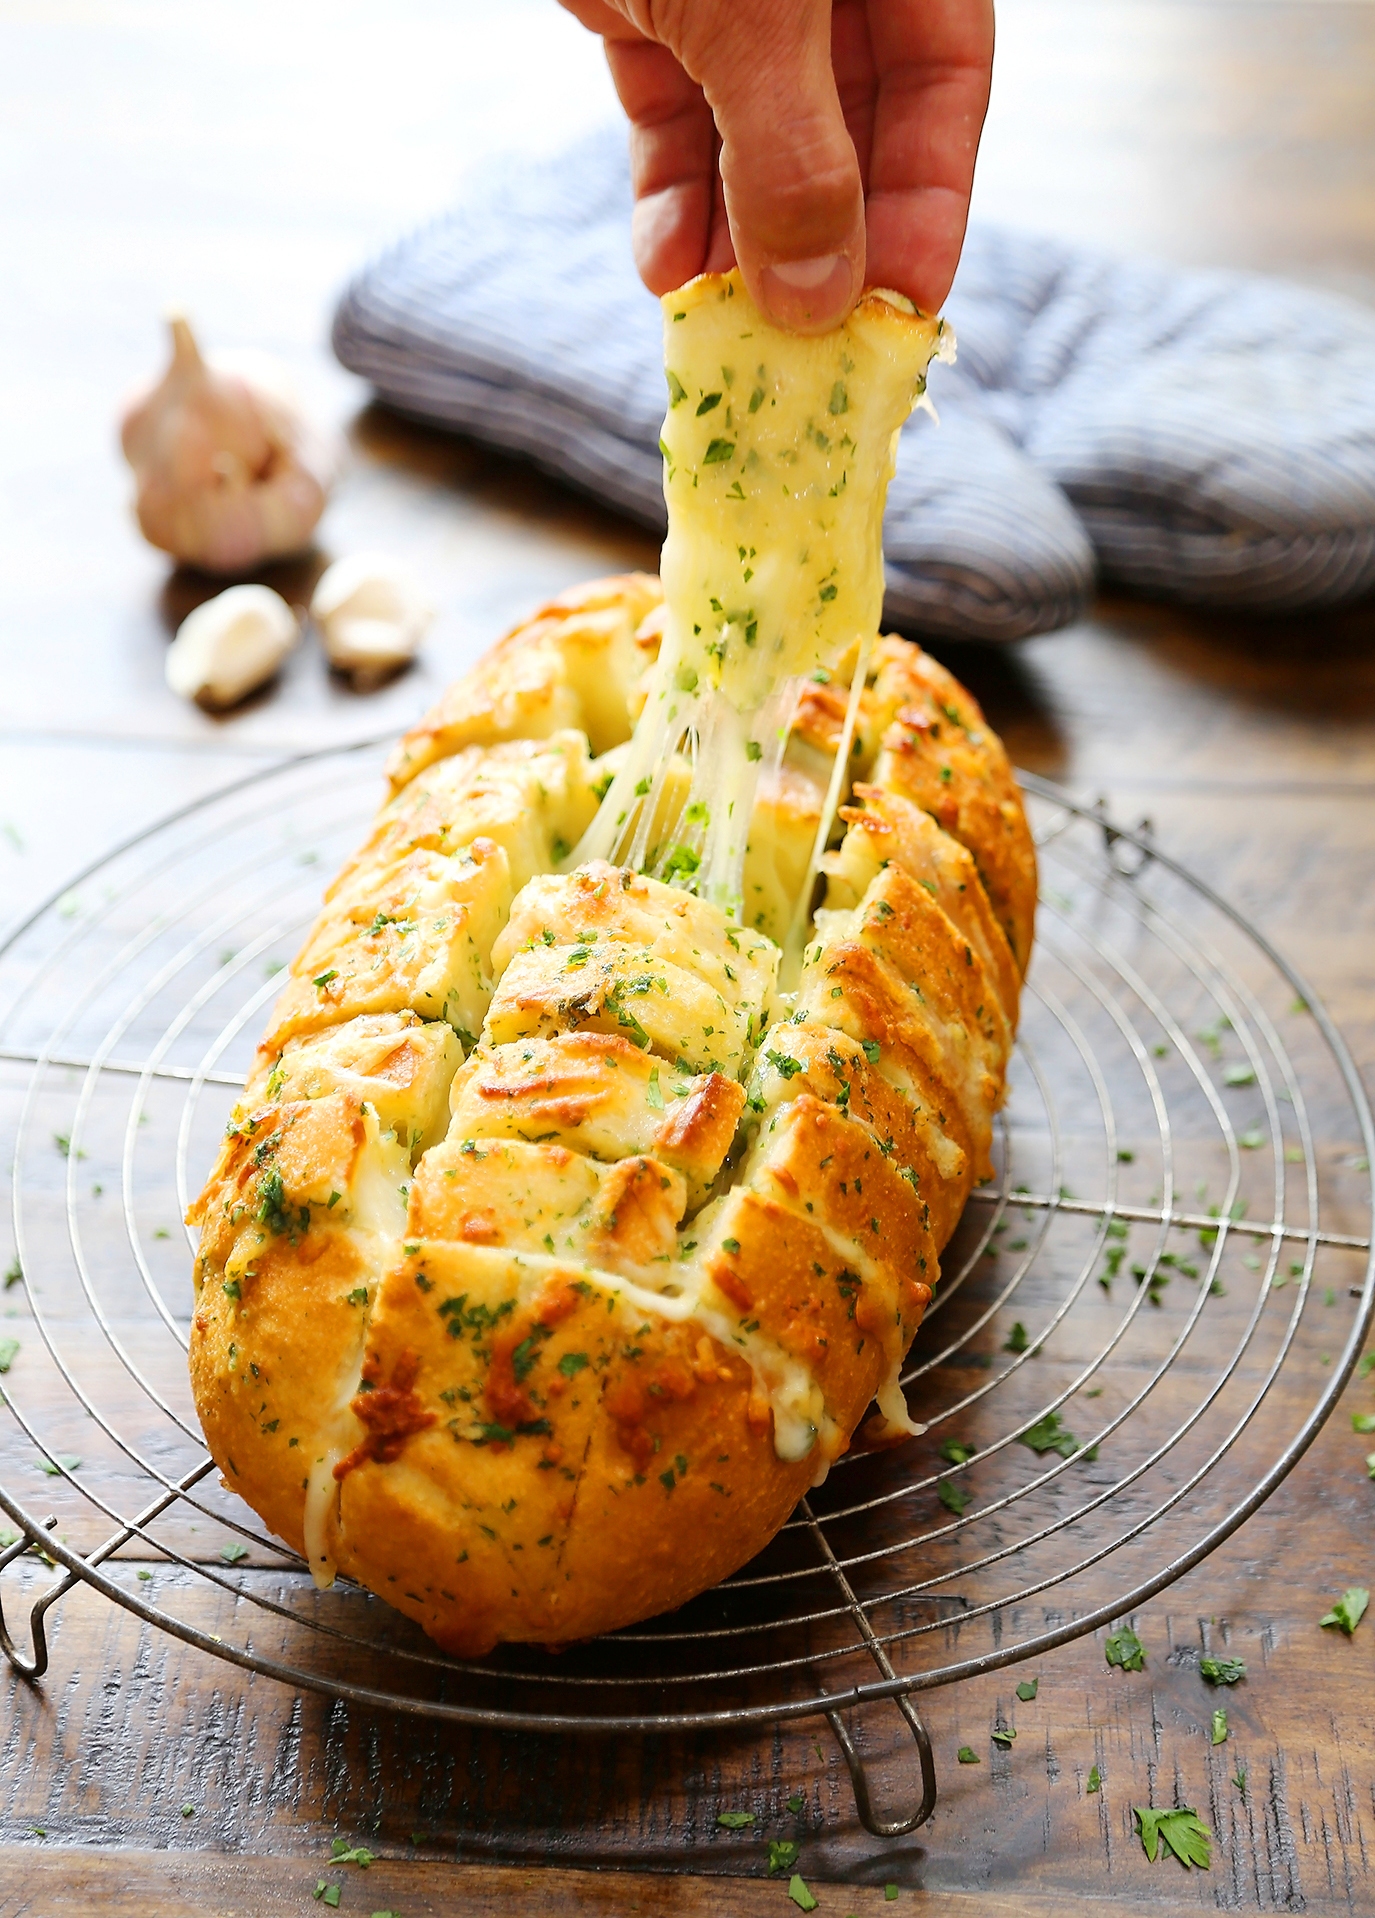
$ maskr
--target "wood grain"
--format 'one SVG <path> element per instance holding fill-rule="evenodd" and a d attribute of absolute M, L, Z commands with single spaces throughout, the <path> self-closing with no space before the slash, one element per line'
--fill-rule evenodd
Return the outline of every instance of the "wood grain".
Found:
<path fill-rule="evenodd" d="M 388 417 L 328 360 L 321 338 L 332 292 L 360 257 L 447 200 L 466 165 L 503 142 L 554 145 L 611 108 L 600 53 L 549 0 L 406 0 L 380 17 L 366 4 L 187 10 L 156 0 L 110 8 L 0 1 L 0 250 L 7 276 L 0 314 L 0 553 L 6 585 L 0 737 L 0 926 L 126 832 L 283 751 L 397 729 L 542 593 L 606 568 L 654 563 L 646 538 L 510 462 Z M 792 1838 L 823 1917 L 904 1910 L 1057 1918 L 1086 1909 L 1375 1910 L 1375 1753 L 1369 1707 L 1375 1625 L 1348 1640 L 1316 1624 L 1334 1592 L 1372 1579 L 1371 1486 L 1347 1413 L 1375 1405 L 1371 1383 L 1356 1383 L 1306 1459 L 1254 1521 L 1135 1620 L 1149 1653 L 1144 1673 L 1109 1670 L 1099 1633 L 1035 1661 L 1036 1701 L 1016 1701 L 1013 1670 L 926 1697 L 943 1798 L 929 1828 L 887 1846 L 861 1831 L 845 1771 L 824 1727 L 585 1744 L 376 1718 L 236 1672 L 80 1591 L 53 1614 L 53 1669 L 40 1687 L 0 1681 L 0 1915 L 306 1911 L 319 1878 L 342 1883 L 341 1911 L 791 1913 L 784 1883 L 767 1877 L 767 1840 Z M 1250 623 L 1111 597 L 1077 628 L 1011 649 L 944 648 L 1023 764 L 1153 824 L 1161 842 L 1257 919 L 1315 980 L 1367 1071 L 1375 1061 L 1375 888 L 1370 885 L 1375 757 L 1375 611 Z M 1365 295 L 1375 291 L 1375 7 L 1338 0 L 1003 0 L 999 73 L 975 203 L 981 215 L 1183 260 L 1276 269 Z M 303 648 L 277 687 L 218 721 L 174 701 L 161 682 L 168 634 L 210 583 L 168 570 L 134 535 L 110 425 L 120 392 L 157 363 L 159 307 L 186 301 L 213 343 L 266 345 L 286 357 L 314 404 L 348 431 L 353 458 L 309 560 L 271 577 L 300 599 L 327 558 L 367 543 L 409 557 L 443 609 L 422 665 L 377 696 L 359 699 Z M 1218 1836 L 1211 1872 L 1147 1863 L 1132 1832 L 1132 1805 L 1194 1803 Z M 885 1811 L 911 1802 L 912 1749 L 892 1707 L 873 1707 L 856 1726 Z M 228 1635 L 248 1608 L 131 1546 L 120 1576 L 146 1569 L 190 1622 Z M 50 1504 L 75 1539 L 95 1522 L 62 1487 L 39 1480 L 7 1417 L 0 1425 L 0 1475 Z M 76 1420 L 64 1438 L 115 1502 L 129 1487 L 128 1469 Z M 194 1563 L 219 1564 L 219 1523 L 181 1518 L 165 1536 Z M 1220 1698 L 1197 1675 L 1204 1644 L 1244 1656 L 1249 1676 Z M 30 1558 L 3 1577 L 7 1618 L 50 1574 Z M 139 1413 L 117 1368 L 98 1360 L 91 1382 L 122 1413 Z M 377 1850 L 371 1870 L 327 1869 L 335 1835 Z M 275 1590 L 276 1562 L 257 1548 L 235 1576 Z M 0 1294 L 0 1328 L 31 1340 L 21 1297 Z M 59 1389 L 35 1364 L 27 1388 L 49 1409 Z M 1207 1742 L 1216 1704 L 1229 1713 L 1228 1742 Z M 743 1833 L 715 1821 L 739 1808 L 757 1815 Z M 987 1734 L 1011 1722 L 1020 1736 L 1002 1753 Z M 21 1078 L 0 1066 L 0 1106 Z M 1068 1335 L 1046 1372 L 1075 1357 Z"/>

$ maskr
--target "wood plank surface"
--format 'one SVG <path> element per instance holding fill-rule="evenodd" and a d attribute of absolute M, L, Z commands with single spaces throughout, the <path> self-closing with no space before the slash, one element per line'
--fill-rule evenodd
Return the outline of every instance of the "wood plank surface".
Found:
<path fill-rule="evenodd" d="M 394 731 L 540 595 L 598 571 L 656 560 L 645 537 L 512 463 L 388 417 L 330 362 L 323 341 L 332 292 L 367 252 L 446 203 L 467 166 L 501 144 L 553 146 L 611 109 L 600 53 L 548 0 L 407 0 L 392 8 L 237 0 L 232 10 L 0 1 L 0 541 L 6 597 L 0 643 L 0 928 L 134 829 L 289 751 Z M 39 1686 L 0 1678 L 0 1915 L 311 1911 L 322 1878 L 354 1912 L 791 1912 L 786 1875 L 768 1876 L 768 1841 L 792 1841 L 823 1918 L 891 1909 L 1051 1918 L 1086 1909 L 1375 1910 L 1374 1625 L 1348 1639 L 1316 1622 L 1338 1590 L 1375 1581 L 1371 1482 L 1348 1413 L 1375 1410 L 1371 1379 L 1353 1381 L 1337 1414 L 1261 1514 L 1137 1616 L 1146 1670 L 1110 1670 L 1100 1631 L 1019 1666 L 924 1695 L 942 1794 L 929 1826 L 891 1843 L 867 1835 L 825 1721 L 590 1743 L 375 1715 L 242 1672 L 79 1590 L 51 1614 L 53 1667 Z M 1316 984 L 1368 1075 L 1374 1063 L 1375 608 L 1300 620 L 1242 621 L 1106 595 L 1078 627 L 1012 648 L 943 647 L 1024 765 L 1134 821 L 1251 915 Z M 1375 6 L 1339 0 L 1004 0 L 999 70 L 976 201 L 980 215 L 1179 260 L 1256 267 L 1375 297 Z M 181 705 L 161 681 L 167 636 L 208 585 L 168 569 L 135 535 L 111 426 L 120 393 L 157 364 L 161 307 L 186 301 L 213 343 L 264 345 L 285 356 L 314 404 L 348 433 L 352 458 L 309 560 L 272 577 L 297 598 L 331 555 L 378 544 L 409 557 L 442 609 L 422 663 L 374 697 L 355 696 L 303 648 L 278 686 L 221 720 Z M 256 1545 L 230 1576 L 214 1499 L 206 1518 L 178 1517 L 163 1543 L 225 1578 L 218 1588 L 135 1541 L 116 1570 L 203 1633 L 242 1634 L 250 1593 L 284 1590 L 282 1560 Z M 43 1371 L 22 1293 L 0 1293 L 0 1336 L 21 1336 L 32 1398 L 116 1508 L 138 1480 Z M 907 1807 L 917 1786 L 911 1742 L 893 1706 L 872 1705 L 854 1720 L 881 1812 Z M 1209 1873 L 1143 1857 L 1132 1806 L 1195 1804 L 1218 1840 Z M 4 1418 L 0 1476 L 85 1547 L 99 1535 L 89 1506 L 33 1469 L 32 1448 Z M 940 1655 L 1063 1622 L 1052 1604 L 987 1624 L 941 1615 Z M 1187 1291 L 1146 1317 L 1103 1392 L 1125 1395 L 1186 1307 Z M 147 1306 L 121 1301 L 120 1327 L 186 1399 L 176 1355 Z M 1027 1392 L 1067 1375 L 1101 1319 L 1074 1321 L 1045 1350 Z M 1328 1125 L 1324 1169 L 1358 1214 L 1357 1140 Z M 105 1352 L 91 1358 L 91 1387 L 137 1424 L 141 1400 Z M 11 1628 L 51 1574 L 28 1556 L 0 1579 Z M 1245 1658 L 1247 1679 L 1221 1695 L 1198 1676 L 1202 1648 Z M 1206 1363 L 1184 1351 L 1159 1407 L 1184 1405 Z M 1241 1269 L 1199 1339 L 1235 1325 L 1246 1277 Z M 368 1872 L 328 1864 L 336 1836 L 378 1853 Z M 992 1295 L 994 1260 L 974 1274 L 951 1319 Z M 1080 1610 L 1115 1590 L 1111 1565 L 1075 1589 Z M 1330 1253 L 1334 1320 L 1351 1317 L 1344 1266 Z M 1302 1415 L 1298 1397 L 1276 1393 L 1276 1431 Z M 54 1150 L 41 1176 L 59 1197 L 67 1166 Z M 1209 1743 L 1216 1706 L 1228 1711 L 1227 1742 Z M 717 1816 L 742 1809 L 756 1822 L 733 1832 Z M 0 1103 L 23 1078 L 0 1064 Z"/>

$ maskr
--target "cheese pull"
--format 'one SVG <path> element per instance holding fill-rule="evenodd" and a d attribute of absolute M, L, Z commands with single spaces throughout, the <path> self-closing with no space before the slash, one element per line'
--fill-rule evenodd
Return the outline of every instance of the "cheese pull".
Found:
<path fill-rule="evenodd" d="M 826 675 L 877 633 L 883 599 L 882 521 L 899 431 L 925 389 L 929 361 L 954 352 L 950 331 L 893 293 L 868 292 L 841 329 L 805 338 L 776 329 L 754 308 L 735 270 L 701 277 L 663 300 L 669 403 L 661 442 L 669 526 L 661 563 L 666 607 L 659 652 L 631 749 L 570 865 L 605 856 L 644 864 L 634 825 L 658 810 L 659 791 L 675 776 L 675 755 L 685 750 L 693 768 L 674 831 L 659 834 L 652 871 L 741 917 L 749 827 L 761 766 L 775 761 L 802 683 L 812 674 Z"/>

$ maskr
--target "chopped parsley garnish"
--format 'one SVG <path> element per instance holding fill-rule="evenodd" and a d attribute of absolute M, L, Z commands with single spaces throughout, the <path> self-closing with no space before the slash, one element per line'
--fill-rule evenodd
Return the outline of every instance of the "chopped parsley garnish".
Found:
<path fill-rule="evenodd" d="M 798 1857 L 799 1847 L 795 1840 L 770 1840 L 768 1851 L 768 1874 L 774 1875 L 782 1871 L 790 1870 Z"/>
<path fill-rule="evenodd" d="M 1144 1669 L 1146 1656 L 1145 1648 L 1134 1630 L 1125 1624 L 1105 1639 L 1105 1656 L 1108 1664 L 1126 1671 L 1140 1671 Z"/>
<path fill-rule="evenodd" d="M 941 1458 L 952 1464 L 962 1464 L 974 1456 L 974 1448 L 954 1438 L 945 1440 L 940 1449 Z"/>
<path fill-rule="evenodd" d="M 721 1243 L 724 1250 L 731 1255 L 738 1255 L 740 1251 L 740 1244 L 738 1240 L 732 1237 L 726 1237 Z"/>
<path fill-rule="evenodd" d="M 1212 1831 L 1202 1824 L 1193 1808 L 1157 1810 L 1146 1807 L 1133 1807 L 1139 1834 L 1148 1860 L 1155 1863 L 1161 1840 L 1185 1867 L 1210 1868 Z"/>
<path fill-rule="evenodd" d="M 791 1900 L 804 1912 L 814 1911 L 817 1907 L 818 1901 L 811 1893 L 800 1875 L 794 1873 L 789 1882 L 788 1893 Z"/>
<path fill-rule="evenodd" d="M 1349 1637 L 1354 1633 L 1366 1611 L 1370 1601 L 1369 1589 L 1358 1587 L 1351 1587 L 1346 1590 L 1330 1610 L 1319 1621 L 1323 1627 L 1338 1627 Z"/>
<path fill-rule="evenodd" d="M 1216 1746 L 1226 1742 L 1228 1735 L 1227 1712 L 1219 1707 L 1212 1712 L 1211 1739 L 1211 1745 Z"/>
<path fill-rule="evenodd" d="M 700 417 L 713 410 L 718 406 L 722 398 L 722 393 L 718 391 L 704 395 L 696 410 L 696 416 Z"/>
<path fill-rule="evenodd" d="M 1023 1702 L 1029 1702 L 1036 1699 L 1038 1693 L 1039 1679 L 1031 1679 L 1019 1682 L 1015 1689 L 1017 1698 Z"/>
<path fill-rule="evenodd" d="M 21 1350 L 20 1342 L 12 1337 L 0 1338 L 0 1374 L 6 1373 Z"/>
<path fill-rule="evenodd" d="M 646 1086 L 645 1095 L 646 1104 L 651 1108 L 660 1111 L 665 1110 L 665 1104 L 660 1086 L 659 1067 L 656 1065 L 651 1068 Z"/>
<path fill-rule="evenodd" d="M 751 762 L 756 762 L 762 759 L 762 748 L 759 742 L 751 739 L 746 742 L 745 749 L 746 759 Z"/>
<path fill-rule="evenodd" d="M 937 1485 L 937 1493 L 941 1504 L 955 1516 L 960 1517 L 974 1496 L 962 1486 L 947 1479 L 941 1479 Z"/>
<path fill-rule="evenodd" d="M 1246 1667 L 1243 1659 L 1221 1658 L 1205 1655 L 1200 1660 L 1199 1670 L 1202 1678 L 1209 1683 L 1232 1686 L 1246 1675 Z"/>
<path fill-rule="evenodd" d="M 728 462 L 735 454 L 735 443 L 724 438 L 712 438 L 703 457 L 703 465 Z"/>
<path fill-rule="evenodd" d="M 1052 1450 L 1065 1458 L 1072 1457 L 1079 1449 L 1079 1441 L 1062 1423 L 1058 1412 L 1052 1410 L 1021 1436 L 1019 1441 L 1040 1455 Z M 1097 1457 L 1098 1448 L 1095 1444 L 1082 1453 L 1085 1460 L 1091 1462 Z"/>
<path fill-rule="evenodd" d="M 771 1049 L 766 1052 L 766 1058 L 787 1081 L 803 1070 L 802 1062 Z"/>
<path fill-rule="evenodd" d="M 1095 1763 L 1091 1769 L 1086 1782 L 1086 1794 L 1094 1794 L 1100 1792 L 1102 1780 L 1099 1766 Z"/>
<path fill-rule="evenodd" d="M 834 581 L 825 583 L 820 589 L 819 598 L 824 604 L 836 600 L 838 589 Z"/>
<path fill-rule="evenodd" d="M 221 1548 L 219 1556 L 227 1564 L 236 1564 L 248 1556 L 248 1546 L 241 1541 L 234 1541 Z"/>
<path fill-rule="evenodd" d="M 828 407 L 829 413 L 833 416 L 842 415 L 848 411 L 848 398 L 846 388 L 843 382 L 837 381 L 833 386 Z"/>
<path fill-rule="evenodd" d="M 670 407 L 674 408 L 687 397 L 686 391 L 678 377 L 671 369 L 665 369 L 665 375 L 670 397 Z"/>
<path fill-rule="evenodd" d="M 881 1054 L 881 1046 L 879 1041 L 867 1039 L 861 1042 L 866 1058 L 870 1064 L 877 1064 Z"/>
<path fill-rule="evenodd" d="M 584 1352 L 567 1352 L 559 1359 L 557 1369 L 565 1377 L 571 1379 L 588 1366 L 590 1357 Z"/>
<path fill-rule="evenodd" d="M 315 976 L 311 983 L 319 990 L 324 990 L 338 975 L 337 969 L 330 968 Z"/>
<path fill-rule="evenodd" d="M 1029 1346 L 1029 1338 L 1024 1324 L 1019 1320 L 1013 1323 L 1007 1340 L 1004 1345 L 1003 1349 L 1014 1354 L 1020 1354 L 1026 1352 Z"/>
<path fill-rule="evenodd" d="M 982 1762 L 978 1754 L 968 1745 L 960 1746 L 957 1752 L 957 1760 L 960 1764 L 969 1765 L 976 1765 Z"/>
<path fill-rule="evenodd" d="M 717 1825 L 730 1830 L 741 1830 L 751 1827 L 756 1821 L 753 1813 L 741 1811 L 717 1813 Z"/>
<path fill-rule="evenodd" d="M 995 1727 L 990 1734 L 991 1739 L 1004 1750 L 1010 1749 L 1011 1745 L 1015 1740 L 1017 1735 L 1015 1728 L 1005 1727 Z"/>
<path fill-rule="evenodd" d="M 331 1862 L 335 1864 L 356 1864 L 362 1869 L 367 1869 L 375 1860 L 375 1855 L 365 1846 L 349 1847 L 346 1840 L 336 1837 L 331 1844 Z"/>

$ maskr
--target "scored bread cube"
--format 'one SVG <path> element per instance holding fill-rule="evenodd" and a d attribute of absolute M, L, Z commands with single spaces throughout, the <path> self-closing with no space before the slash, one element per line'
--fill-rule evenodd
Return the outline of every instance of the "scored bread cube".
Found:
<path fill-rule="evenodd" d="M 490 994 L 489 953 L 509 910 L 512 888 L 506 851 L 490 840 L 480 839 L 451 857 L 421 850 L 408 855 L 362 892 L 339 894 L 327 904 L 292 968 L 292 978 L 277 1003 L 264 1045 L 279 1051 L 294 1037 L 368 1013 L 410 1010 L 428 1019 L 445 1019 L 469 1045 L 480 1028 Z"/>
<path fill-rule="evenodd" d="M 1021 977 L 1005 933 L 995 916 L 972 854 L 914 803 L 869 784 L 855 786 L 853 804 L 841 810 L 848 829 L 840 846 L 822 862 L 827 875 L 826 909 L 843 909 L 855 907 L 883 866 L 899 866 L 930 893 L 981 959 L 994 984 L 1010 1031 L 1016 1028 Z"/>
<path fill-rule="evenodd" d="M 485 1036 L 491 1044 L 581 1027 L 620 1033 L 693 1071 L 719 1071 L 739 1079 L 765 1021 L 779 953 L 772 943 L 725 921 L 719 912 L 688 893 L 598 861 L 570 875 L 537 877 L 520 894 L 492 956 L 498 981 Z"/>
<path fill-rule="evenodd" d="M 964 1122 L 960 1143 L 972 1147 L 975 1178 L 991 1177 L 991 1119 L 1004 1093 L 998 1035 L 1007 1028 L 981 961 L 925 890 L 898 868 L 885 868 L 852 914 L 821 915 L 826 931 L 806 952 L 797 1006 L 808 1018 L 840 1028 L 873 1050 L 879 1063 L 906 1082 L 948 1129 L 956 1113 Z"/>
<path fill-rule="evenodd" d="M 448 1125 L 450 1085 L 462 1059 L 462 1046 L 447 1021 L 422 1021 L 413 1011 L 361 1015 L 341 1025 L 289 1040 L 281 1052 L 261 1046 L 236 1116 L 263 1105 L 322 1098 L 340 1090 L 374 1106 L 382 1125 L 416 1153 L 441 1140 Z"/>
<path fill-rule="evenodd" d="M 543 738 L 565 727 L 585 730 L 595 752 L 603 752 L 630 736 L 628 703 L 643 668 L 643 655 L 634 643 L 639 624 L 663 598 L 658 580 L 639 573 L 594 581 L 558 597 L 512 631 L 470 673 L 450 687 L 435 708 L 400 742 L 386 769 L 396 792 L 434 761 L 473 746 L 489 746 L 504 740 Z"/>
<path fill-rule="evenodd" d="M 499 1140 L 449 1140 L 426 1155 L 411 1184 L 407 1232 L 410 1239 L 498 1246 L 634 1276 L 656 1289 L 671 1274 L 677 1251 L 677 1228 L 685 1207 L 686 1189 L 681 1174 L 647 1156 L 628 1157 L 607 1165 L 554 1144 Z"/>
<path fill-rule="evenodd" d="M 381 871 L 417 850 L 452 856 L 481 837 L 496 842 L 506 851 L 514 890 L 560 861 L 581 836 L 596 809 L 597 797 L 585 739 L 580 732 L 563 731 L 544 741 L 518 740 L 486 750 L 471 748 L 436 763 L 383 807 L 367 840 L 335 880 L 326 896 L 329 901 L 370 893 Z"/>
<path fill-rule="evenodd" d="M 745 1101 L 742 1086 L 720 1074 L 683 1074 L 619 1036 L 574 1031 L 545 1039 L 529 1038 L 475 1052 L 453 1084 L 450 1140 L 504 1137 L 550 1141 L 605 1161 L 633 1154 L 652 1154 L 684 1175 L 691 1208 L 701 1204 L 723 1164 Z"/>

